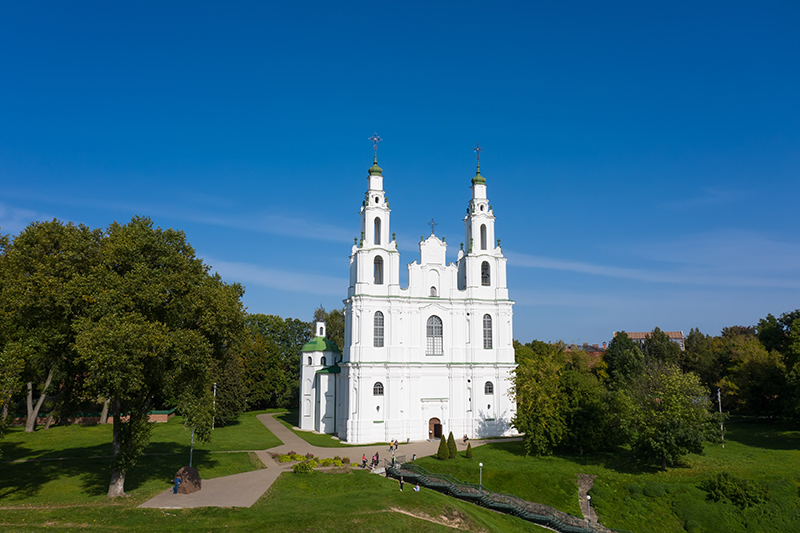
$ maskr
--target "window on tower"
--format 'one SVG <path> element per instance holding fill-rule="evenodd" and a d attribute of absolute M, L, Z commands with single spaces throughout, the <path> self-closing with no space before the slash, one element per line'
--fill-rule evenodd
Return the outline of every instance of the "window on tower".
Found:
<path fill-rule="evenodd" d="M 431 286 L 433 287 L 430 287 L 430 296 L 432 297 L 436 297 L 437 295 L 437 290 L 435 286 Z"/>
<path fill-rule="evenodd" d="M 384 317 L 383 312 L 377 311 L 374 316 L 374 347 L 384 347 Z"/>
<path fill-rule="evenodd" d="M 491 381 L 487 381 L 484 388 L 485 390 L 485 395 L 492 395 L 494 391 L 493 383 Z"/>
<path fill-rule="evenodd" d="M 490 266 L 488 262 L 484 261 L 481 266 L 481 285 L 485 286 L 489 286 L 491 284 L 490 275 Z"/>
<path fill-rule="evenodd" d="M 380 382 L 376 382 L 373 387 L 373 395 L 376 396 L 383 396 L 384 394 L 384 387 L 382 383 Z"/>
<path fill-rule="evenodd" d="M 492 349 L 492 317 L 488 314 L 483 315 L 483 345 L 484 349 Z"/>
<path fill-rule="evenodd" d="M 374 258 L 374 283 L 379 285 L 383 283 L 383 261 L 382 257 L 378 256 Z"/>
<path fill-rule="evenodd" d="M 427 341 L 426 353 L 429 355 L 443 355 L 443 328 L 442 321 L 438 316 L 432 315 L 427 321 L 426 333 Z"/>
<path fill-rule="evenodd" d="M 381 245 L 381 220 L 377 216 L 374 220 L 374 245 Z"/>
<path fill-rule="evenodd" d="M 482 224 L 480 228 L 480 244 L 481 250 L 486 250 L 487 248 L 487 234 L 486 225 Z"/>

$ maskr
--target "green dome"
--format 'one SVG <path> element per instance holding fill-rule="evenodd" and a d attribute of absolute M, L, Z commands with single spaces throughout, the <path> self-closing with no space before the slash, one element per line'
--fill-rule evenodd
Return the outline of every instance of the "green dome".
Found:
<path fill-rule="evenodd" d="M 485 178 L 480 174 L 480 170 L 479 167 L 475 176 L 472 180 L 472 185 L 479 184 L 485 184 L 486 182 Z"/>
<path fill-rule="evenodd" d="M 302 352 L 334 352 L 341 353 L 341 350 L 337 347 L 335 343 L 324 337 L 317 336 L 303 346 Z"/>
<path fill-rule="evenodd" d="M 382 168 L 378 166 L 377 161 L 377 157 L 376 155 L 373 162 L 373 166 L 369 168 L 369 174 L 370 176 L 377 175 L 382 175 Z"/>

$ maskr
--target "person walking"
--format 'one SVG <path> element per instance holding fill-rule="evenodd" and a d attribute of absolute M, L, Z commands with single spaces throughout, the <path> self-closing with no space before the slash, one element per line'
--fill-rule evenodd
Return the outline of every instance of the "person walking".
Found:
<path fill-rule="evenodd" d="M 362 468 L 366 468 L 367 461 L 365 453 L 363 454 L 362 455 Z"/>
<path fill-rule="evenodd" d="M 177 494 L 179 486 L 181 482 L 182 481 L 180 477 L 176 476 L 177 477 L 173 480 L 174 484 L 173 490 L 173 494 Z"/>
<path fill-rule="evenodd" d="M 400 490 L 403 491 L 404 481 L 404 479 L 402 475 L 399 480 Z"/>

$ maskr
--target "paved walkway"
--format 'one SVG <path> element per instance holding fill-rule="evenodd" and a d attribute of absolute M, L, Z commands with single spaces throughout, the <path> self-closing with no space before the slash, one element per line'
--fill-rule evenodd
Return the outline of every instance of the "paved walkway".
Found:
<path fill-rule="evenodd" d="M 257 415 L 257 418 L 284 444 L 262 451 L 255 452 L 267 468 L 250 472 L 217 478 L 202 480 L 202 490 L 191 494 L 173 494 L 171 487 L 139 506 L 145 508 L 160 508 L 165 509 L 207 507 L 251 507 L 282 473 L 291 470 L 292 463 L 277 463 L 268 452 L 284 454 L 292 450 L 303 455 L 311 453 L 320 458 L 332 458 L 336 456 L 349 457 L 354 464 L 360 464 L 363 453 L 369 460 L 378 451 L 382 460 L 392 458 L 387 445 L 370 445 L 328 448 L 314 446 L 296 435 L 273 417 L 275 413 Z M 410 460 L 414 454 L 420 457 L 435 454 L 438 449 L 438 441 L 419 441 L 406 444 L 400 444 L 395 454 L 399 456 L 404 455 Z M 465 450 L 466 446 L 460 439 L 457 443 L 459 450 Z M 486 441 L 470 441 L 475 448 Z"/>

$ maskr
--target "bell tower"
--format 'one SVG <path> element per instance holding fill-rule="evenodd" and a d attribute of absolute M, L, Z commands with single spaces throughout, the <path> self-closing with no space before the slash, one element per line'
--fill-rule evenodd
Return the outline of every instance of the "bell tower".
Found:
<path fill-rule="evenodd" d="M 483 149 L 478 144 L 474 149 L 477 156 L 477 171 L 471 182 L 472 193 L 465 218 L 465 242 L 463 248 L 459 253 L 459 288 L 476 291 L 486 297 L 497 298 L 508 298 L 506 280 L 506 260 L 503 256 L 499 239 L 495 240 L 495 217 L 487 196 L 486 178 L 481 175 L 480 166 L 480 153 Z"/>

